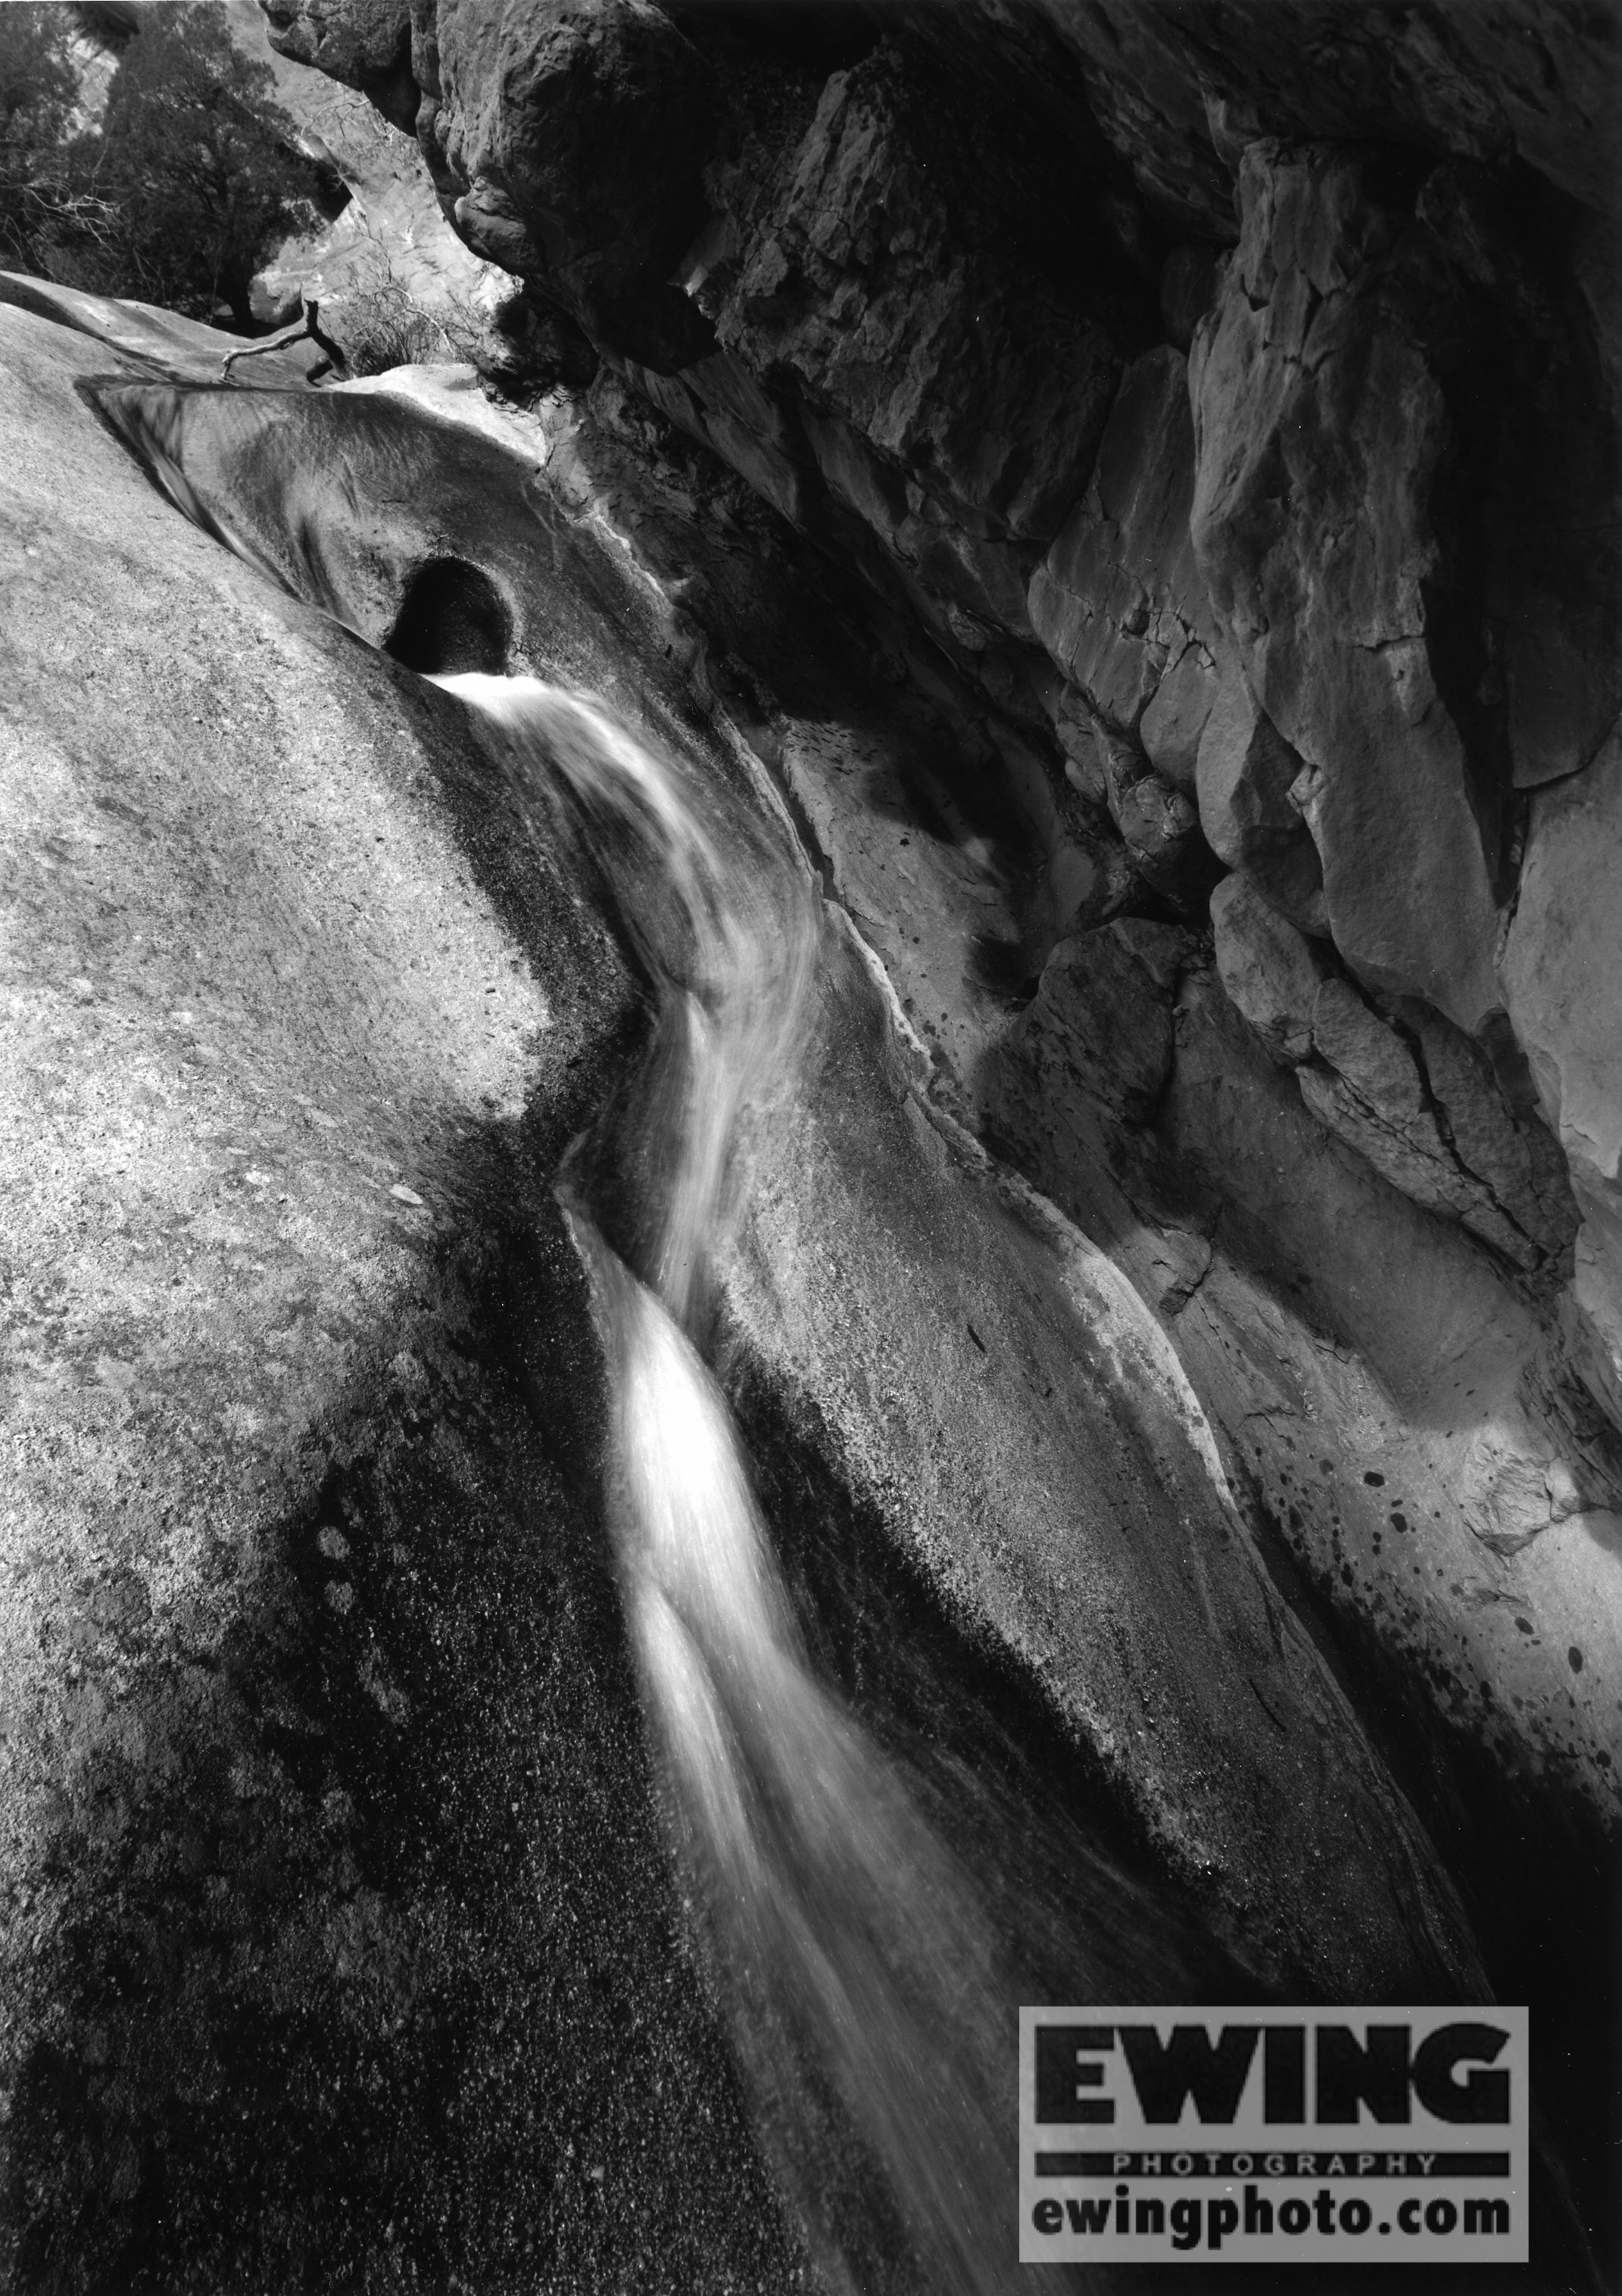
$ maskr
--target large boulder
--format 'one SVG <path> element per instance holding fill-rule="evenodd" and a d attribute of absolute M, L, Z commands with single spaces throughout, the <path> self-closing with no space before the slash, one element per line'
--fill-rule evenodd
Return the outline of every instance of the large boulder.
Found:
<path fill-rule="evenodd" d="M 417 12 L 413 63 L 423 94 L 415 127 L 441 199 L 469 245 L 561 307 L 591 334 L 663 373 L 687 364 L 710 348 L 709 327 L 668 278 L 705 216 L 700 177 L 717 131 L 715 81 L 698 52 L 651 0 L 550 0 L 539 9 L 504 0 L 443 0 Z"/>
<path fill-rule="evenodd" d="M 92 413 L 83 386 L 148 375 L 110 314 L 97 334 L 0 309 L 8 437 L 0 527 L 8 606 L 1 753 L 9 914 L 0 1145 L 6 1181 L 6 1482 L 0 1520 L 0 2081 L 5 2102 L 0 2276 L 12 2288 L 269 2285 L 368 2273 L 385 2254 L 430 2285 L 512 2284 L 545 2251 L 579 2284 L 624 2282 L 655 2246 L 676 2286 L 782 2280 L 799 2269 L 696 1977 L 668 1944 L 677 1915 L 600 1526 L 596 1357 L 582 1283 L 547 1184 L 557 1153 L 618 1068 L 635 1004 L 619 959 L 474 750 L 453 705 L 188 525 Z M 658 2105 L 674 2179 L 621 2109 L 626 2079 Z"/>

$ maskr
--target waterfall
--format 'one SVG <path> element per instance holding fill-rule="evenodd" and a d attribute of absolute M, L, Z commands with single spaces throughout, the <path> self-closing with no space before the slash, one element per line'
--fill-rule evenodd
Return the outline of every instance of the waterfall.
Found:
<path fill-rule="evenodd" d="M 761 2139 L 805 2226 L 824 2285 L 874 2296 L 989 2296 L 1017 2287 L 1017 2012 L 1022 2002 L 1248 1998 L 1253 1980 L 1234 1967 L 1168 1890 L 1123 1873 L 1007 1742 L 1012 1766 L 946 1755 L 912 1769 L 815 1677 L 727 1406 L 706 1365 L 725 1245 L 747 1210 L 751 1136 L 786 1119 L 827 978 L 821 895 L 766 808 L 636 738 L 593 699 L 525 676 L 438 675 L 526 810 L 600 889 L 649 993 L 653 1026 L 640 1071 L 566 1158 L 557 1191 L 588 1275 L 611 1398 L 608 1508 L 628 1630 L 683 1877 Z M 232 397 L 143 389 L 106 394 L 103 409 L 178 509 L 262 574 L 362 634 L 368 619 L 347 584 L 371 578 L 328 560 L 319 523 L 255 503 L 253 476 L 188 475 L 184 415 Z"/>
<path fill-rule="evenodd" d="M 639 1092 L 635 1268 L 604 1240 L 579 1190 L 564 1181 L 565 1207 L 588 1271 L 610 1372 L 613 1414 L 611 1517 L 629 1630 L 686 1866 L 762 2129 L 835 2284 L 860 2285 L 872 2259 L 849 2254 L 848 2205 L 830 2205 L 843 2119 L 861 2135 L 898 2231 L 928 2268 L 928 2286 L 976 2296 L 1015 2284 L 1016 1988 L 971 1878 L 926 1822 L 890 1759 L 811 1672 L 726 1406 L 691 1338 L 718 1241 L 741 1208 L 735 1150 L 741 1120 L 787 1085 L 804 1032 L 819 934 L 818 906 L 802 875 L 739 807 L 650 753 L 590 701 L 528 679 L 463 676 L 436 680 L 464 701 L 527 787 L 567 791 L 575 830 L 604 874 L 658 999 L 654 1041 Z"/>

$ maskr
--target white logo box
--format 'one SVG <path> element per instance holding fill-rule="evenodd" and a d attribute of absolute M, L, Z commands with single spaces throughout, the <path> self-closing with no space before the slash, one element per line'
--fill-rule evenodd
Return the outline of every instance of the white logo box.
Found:
<path fill-rule="evenodd" d="M 1522 2007 L 1028 2007 L 1020 2010 L 1020 2261 L 1323 2263 L 1526 2262 L 1528 2256 L 1528 2012 Z"/>

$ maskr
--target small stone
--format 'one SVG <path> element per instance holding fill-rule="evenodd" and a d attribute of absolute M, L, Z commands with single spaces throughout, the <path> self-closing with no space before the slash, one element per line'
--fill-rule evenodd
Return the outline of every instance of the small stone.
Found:
<path fill-rule="evenodd" d="M 389 1193 L 395 1199 L 412 1207 L 424 1208 L 424 1200 L 417 1193 L 404 1183 L 396 1183 L 390 1186 Z"/>

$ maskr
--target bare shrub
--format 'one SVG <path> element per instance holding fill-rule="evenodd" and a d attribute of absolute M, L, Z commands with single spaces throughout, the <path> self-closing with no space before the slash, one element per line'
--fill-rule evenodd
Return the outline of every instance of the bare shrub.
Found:
<path fill-rule="evenodd" d="M 478 318 L 470 306 L 453 300 L 444 314 L 431 313 L 416 302 L 397 279 L 389 277 L 344 295 L 329 306 L 328 324 L 342 348 L 349 372 L 357 376 L 378 374 L 404 365 L 444 365 L 475 362 L 482 333 Z"/>

